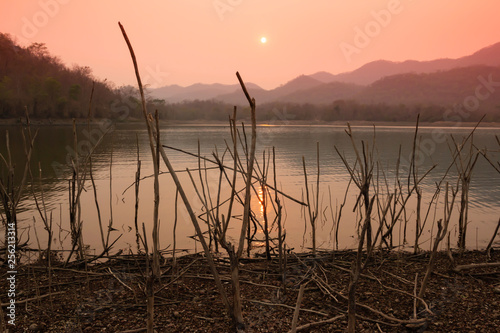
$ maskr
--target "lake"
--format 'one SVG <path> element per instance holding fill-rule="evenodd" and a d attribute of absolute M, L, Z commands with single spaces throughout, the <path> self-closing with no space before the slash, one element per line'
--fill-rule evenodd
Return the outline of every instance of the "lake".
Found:
<path fill-rule="evenodd" d="M 355 154 L 344 126 L 310 125 L 293 125 L 263 126 L 257 128 L 257 160 L 260 168 L 264 167 L 264 151 L 268 168 L 268 184 L 273 185 L 272 158 L 272 147 L 275 147 L 277 188 L 296 201 L 280 196 L 284 209 L 283 217 L 287 247 L 302 250 L 311 246 L 310 226 L 307 221 L 307 209 L 295 201 L 306 202 L 302 156 L 306 164 L 311 195 L 316 192 L 317 161 L 317 144 L 319 143 L 319 164 L 320 169 L 318 215 L 317 246 L 326 249 L 355 247 L 359 214 L 353 211 L 359 191 L 352 182 L 347 193 L 339 228 L 338 244 L 335 243 L 333 224 L 334 217 L 344 199 L 350 176 L 335 147 L 352 166 L 355 160 Z M 111 218 L 115 230 L 110 235 L 111 240 L 122 234 L 114 249 L 135 250 L 134 210 L 135 206 L 134 180 L 137 167 L 137 148 L 142 165 L 141 176 L 147 176 L 154 173 L 147 132 L 143 123 L 131 124 L 119 124 L 107 133 L 94 152 L 92 160 L 99 207 L 104 226 Z M 70 249 L 68 198 L 68 180 L 71 174 L 67 164 L 73 151 L 73 136 L 71 126 L 39 126 L 32 161 L 36 183 L 34 190 L 39 195 L 38 166 L 40 162 L 45 203 L 54 223 L 54 248 Z M 400 177 L 402 189 L 406 191 L 408 179 L 408 162 L 411 158 L 415 127 L 397 126 L 377 126 L 374 134 L 374 128 L 369 126 L 352 126 L 354 139 L 359 148 L 362 139 L 368 146 L 371 154 L 374 141 L 373 158 L 375 162 L 372 194 L 377 187 L 382 199 L 387 196 L 387 189 L 393 192 L 399 151 L 401 145 Z M 469 217 L 467 246 L 472 249 L 486 247 L 500 216 L 500 174 L 480 155 L 473 171 L 469 196 Z M 418 173 L 421 177 L 431 166 L 436 165 L 421 184 L 423 198 L 422 213 L 426 214 L 429 201 L 448 168 L 449 172 L 443 183 L 447 181 L 454 187 L 457 183 L 457 166 L 450 167 L 452 161 L 453 137 L 458 144 L 471 133 L 472 128 L 421 127 L 419 133 Z M 162 125 L 161 143 L 197 155 L 199 139 L 201 155 L 212 160 L 214 150 L 222 158 L 226 149 L 226 142 L 232 147 L 229 125 Z M 169 173 L 160 175 L 160 241 L 162 250 L 172 247 L 175 212 L 175 189 Z M 32 247 L 37 247 L 36 236 L 44 249 L 48 239 L 28 186 L 19 206 L 19 216 L 22 240 L 30 239 Z M 84 241 L 94 253 L 101 252 L 102 248 L 95 201 L 91 182 L 87 180 L 81 200 Z M 197 215 L 202 214 L 203 210 L 186 169 L 192 170 L 193 176 L 199 187 L 198 159 L 179 150 L 165 149 L 169 159 L 177 171 Z M 202 248 L 190 237 L 196 233 L 179 198 L 176 239 L 177 249 L 198 250 Z M 151 231 L 153 218 L 153 178 L 149 177 L 140 181 L 139 224 L 144 223 L 149 235 Z M 500 160 L 499 146 L 494 137 L 500 134 L 500 128 L 478 128 L 473 137 L 474 146 L 481 150 L 486 149 L 490 159 L 495 162 Z M 22 169 L 24 158 L 22 138 L 17 126 L 0 126 L 1 143 L 0 152 L 6 157 L 5 132 L 10 131 L 11 153 L 18 170 Z M 429 209 L 428 222 L 420 240 L 422 249 L 430 249 L 430 239 L 438 230 L 435 222 L 443 216 L 443 190 L 438 199 L 438 203 Z M 105 126 L 96 123 L 89 134 L 83 125 L 78 128 L 79 146 L 84 152 L 97 141 Z M 412 196 L 401 219 L 407 221 L 407 240 L 411 246 L 414 238 L 416 197 Z M 458 210 L 461 197 L 458 193 L 450 226 L 452 246 L 456 246 L 458 234 Z M 251 206 L 257 220 L 263 221 L 263 207 L 258 199 L 263 190 L 257 183 Z M 209 189 L 214 205 L 217 199 L 218 169 L 210 169 L 207 173 Z M 404 245 L 404 222 L 396 224 L 394 245 Z M 237 215 L 229 225 L 229 233 L 233 240 L 239 232 L 240 221 Z M 222 186 L 221 201 L 227 198 L 230 187 Z M 268 198 L 269 221 L 273 222 L 274 216 L 271 202 Z M 378 225 L 379 209 L 373 211 L 373 227 Z M 227 151 L 223 158 L 228 167 L 233 165 Z M 262 245 L 263 233 L 259 230 L 256 237 L 260 240 L 253 245 Z M 271 236 L 276 237 L 277 233 L 275 225 L 271 231 Z M 469 152 L 471 144 L 466 144 L 463 152 Z M 236 209 L 233 214 L 240 215 L 242 209 Z M 160 169 L 163 173 L 166 169 L 162 161 Z M 250 139 L 250 127 L 246 126 L 247 135 Z M 206 167 L 214 167 L 213 163 L 207 162 Z"/>

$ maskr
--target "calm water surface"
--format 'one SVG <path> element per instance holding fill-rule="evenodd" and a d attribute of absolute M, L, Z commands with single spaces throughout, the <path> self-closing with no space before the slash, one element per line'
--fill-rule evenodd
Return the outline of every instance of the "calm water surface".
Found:
<path fill-rule="evenodd" d="M 320 182 L 318 247 L 331 248 L 335 246 L 332 235 L 333 217 L 343 199 L 350 178 L 334 147 L 353 164 L 355 155 L 344 127 L 322 126 L 259 126 L 257 154 L 259 166 L 263 167 L 263 151 L 269 158 L 272 147 L 275 147 L 278 186 L 282 192 L 300 201 L 305 201 L 302 156 L 306 162 L 309 185 L 315 187 L 317 173 L 316 152 L 319 141 Z M 111 239 L 123 234 L 115 248 L 135 250 L 134 207 L 135 199 L 133 184 L 137 165 L 137 141 L 139 145 L 139 157 L 142 162 L 141 176 L 152 175 L 151 155 L 146 130 L 142 124 L 120 124 L 107 135 L 94 152 L 93 167 L 102 219 L 105 225 L 112 217 L 115 230 L 111 235 Z M 70 174 L 66 164 L 72 152 L 72 128 L 64 126 L 40 127 L 32 160 L 36 177 L 39 162 L 42 170 L 42 181 L 47 209 L 52 215 L 56 248 L 69 248 L 68 178 Z M 401 145 L 401 165 L 402 185 L 406 190 L 408 161 L 411 157 L 414 127 L 377 127 L 375 138 L 373 127 L 353 127 L 354 138 L 359 147 L 362 140 L 372 147 L 375 141 L 373 156 L 376 163 L 374 180 L 383 194 L 386 187 L 393 189 L 399 150 Z M 467 244 L 469 248 L 485 247 L 500 216 L 500 175 L 481 155 L 473 172 L 469 199 L 470 208 Z M 452 160 L 450 148 L 453 144 L 452 137 L 459 142 L 470 133 L 471 128 L 419 128 L 420 153 L 418 157 L 419 172 L 422 176 L 433 164 L 437 166 L 425 179 L 422 185 L 425 212 L 429 201 Z M 163 144 L 196 154 L 200 140 L 201 155 L 213 159 L 213 152 L 223 157 L 227 141 L 231 145 L 229 127 L 220 125 L 192 126 L 162 127 L 161 136 Z M 284 222 L 287 234 L 286 239 L 287 245 L 298 250 L 311 245 L 310 226 L 306 224 L 306 213 L 304 207 L 289 199 L 281 198 L 285 208 Z M 175 188 L 168 173 L 160 176 L 161 196 L 160 216 L 162 248 L 171 248 L 175 207 Z M 91 183 L 87 182 L 82 198 L 82 217 L 84 232 L 84 242 L 98 253 L 102 248 L 96 209 Z M 339 248 L 353 248 L 356 241 L 356 222 L 360 218 L 353 210 L 358 192 L 353 183 L 348 191 L 339 231 Z M 202 206 L 195 193 L 194 188 L 186 172 L 186 168 L 194 170 L 198 167 L 198 159 L 178 151 L 167 149 L 167 153 L 183 184 L 197 214 L 203 213 Z M 20 205 L 20 219 L 24 230 L 23 239 L 35 240 L 35 227 L 41 243 L 46 245 L 46 234 L 28 188 Z M 153 212 L 153 179 L 147 178 L 140 182 L 139 223 L 144 223 L 149 234 L 152 228 Z M 189 237 L 195 234 L 183 205 L 179 199 L 178 219 L 176 235 L 177 248 L 193 250 L 201 248 Z M 480 149 L 487 149 L 491 160 L 500 161 L 500 152 L 494 136 L 500 134 L 499 128 L 478 128 L 474 135 L 474 145 Z M 23 149 L 18 127 L 13 126 L 0 127 L 1 142 L 0 153 L 5 154 L 5 132 L 9 130 L 12 154 L 16 164 L 23 166 Z M 421 239 L 423 248 L 428 249 L 430 245 L 429 239 L 435 231 L 434 222 L 443 216 L 442 194 L 438 205 L 430 210 L 428 226 Z M 407 240 L 412 243 L 415 220 L 415 199 L 411 198 L 404 216 L 408 221 Z M 218 171 L 208 171 L 209 188 L 215 203 L 218 183 Z M 263 209 L 256 197 L 263 194 L 259 186 L 251 207 L 259 220 L 263 222 Z M 83 133 L 83 126 L 79 131 L 79 141 L 96 142 L 99 131 L 95 130 L 90 135 Z M 456 242 L 458 217 L 454 214 L 450 228 L 454 245 Z M 229 231 L 234 238 L 238 234 L 240 220 L 234 219 Z M 452 166 L 446 180 L 456 185 L 456 167 Z M 397 225 L 395 245 L 401 244 L 403 228 Z M 226 152 L 224 161 L 231 166 L 230 156 Z M 223 197 L 230 192 L 226 185 L 221 193 Z M 193 170 L 193 175 L 199 184 L 198 172 Z M 271 222 L 274 218 L 273 209 L 269 208 Z M 271 166 L 269 173 L 269 183 L 273 178 Z M 272 236 L 277 236 L 276 229 L 271 229 Z M 262 231 L 257 234 L 257 238 L 263 239 Z M 37 184 L 34 191 L 40 192 Z"/>

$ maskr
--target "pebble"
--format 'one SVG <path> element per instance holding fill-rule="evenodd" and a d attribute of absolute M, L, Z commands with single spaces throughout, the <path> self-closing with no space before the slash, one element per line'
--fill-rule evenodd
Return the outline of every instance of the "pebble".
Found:
<path fill-rule="evenodd" d="M 39 331 L 39 328 L 37 324 L 34 323 L 29 326 L 29 330 L 36 332 Z"/>

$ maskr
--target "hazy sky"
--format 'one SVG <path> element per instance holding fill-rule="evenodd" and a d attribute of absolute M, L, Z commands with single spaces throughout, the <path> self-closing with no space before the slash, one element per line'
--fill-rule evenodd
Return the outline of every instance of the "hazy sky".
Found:
<path fill-rule="evenodd" d="M 0 0 L 0 31 L 17 37 L 21 45 L 26 46 L 33 42 L 44 42 L 52 54 L 58 56 L 68 65 L 76 64 L 91 67 L 95 76 L 101 79 L 106 78 L 117 85 L 136 84 L 131 59 L 118 26 L 118 20 L 123 24 L 135 49 L 143 81 L 153 86 L 176 84 L 184 86 L 199 82 L 206 83 L 238 83 L 234 72 L 239 71 L 244 79 L 271 90 L 301 74 L 310 74 L 320 71 L 338 73 L 353 70 L 370 61 L 382 59 L 401 61 L 409 59 L 424 60 L 447 57 L 454 58 L 470 54 L 481 48 L 500 41 L 500 0 L 471 1 L 467 0 L 312 0 L 163 0 L 151 1 L 111 0 L 26 0 L 18 1 Z M 261 37 L 267 37 L 267 43 L 261 43 Z"/>

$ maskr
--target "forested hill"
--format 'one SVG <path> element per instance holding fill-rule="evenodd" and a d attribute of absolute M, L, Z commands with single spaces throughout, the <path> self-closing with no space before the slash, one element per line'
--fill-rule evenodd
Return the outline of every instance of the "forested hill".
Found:
<path fill-rule="evenodd" d="M 342 82 L 325 83 L 309 76 L 301 76 L 271 91 L 266 91 L 256 85 L 249 85 L 249 91 L 259 104 L 257 116 L 259 121 L 286 122 L 292 120 L 315 121 L 346 121 L 353 120 L 376 121 L 413 121 L 419 113 L 422 121 L 449 121 L 459 116 L 468 121 L 476 121 L 486 114 L 485 121 L 500 122 L 500 67 L 489 65 L 469 65 L 431 73 L 405 73 L 384 77 L 367 86 L 363 86 Z M 33 119 L 58 119 L 87 118 L 91 93 L 94 86 L 90 115 L 95 118 L 123 119 L 143 118 L 137 89 L 130 86 L 115 88 L 112 83 L 94 77 L 90 68 L 74 65 L 70 69 L 59 59 L 51 55 L 43 43 L 35 43 L 27 47 L 21 47 L 8 35 L 0 33 L 0 119 L 23 117 L 26 109 Z M 186 88 L 176 86 L 178 96 L 185 98 L 181 101 L 174 96 L 162 97 L 150 92 L 146 99 L 148 112 L 159 111 L 160 117 L 167 120 L 190 121 L 226 121 L 233 110 L 233 105 L 245 105 L 245 99 L 238 85 L 210 85 L 196 84 Z M 244 109 L 237 114 L 242 118 L 248 117 Z M 185 94 L 178 94 L 181 89 L 187 90 Z M 225 95 L 213 96 L 225 91 Z M 463 109 L 469 110 L 465 116 Z"/>
<path fill-rule="evenodd" d="M 109 113 L 110 105 L 118 98 L 117 94 L 107 82 L 98 80 L 92 76 L 91 68 L 74 65 L 71 69 L 64 65 L 60 59 L 50 55 L 45 45 L 40 43 L 34 43 L 27 47 L 19 47 L 9 35 L 0 33 L 0 118 L 16 118 L 22 116 L 26 106 L 32 118 L 83 118 L 87 117 L 93 81 L 95 81 L 94 92 L 92 102 L 92 112 L 94 117 L 110 117 Z"/>

